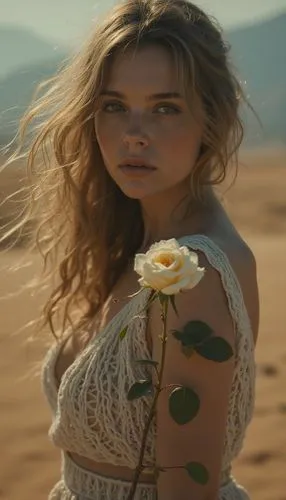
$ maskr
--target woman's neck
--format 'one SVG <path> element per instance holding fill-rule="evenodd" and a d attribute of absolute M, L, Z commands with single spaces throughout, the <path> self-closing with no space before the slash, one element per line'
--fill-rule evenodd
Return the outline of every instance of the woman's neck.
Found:
<path fill-rule="evenodd" d="M 212 189 L 206 190 L 204 198 L 202 202 L 193 202 L 189 199 L 184 199 L 179 205 L 171 204 L 169 200 L 160 204 L 152 202 L 143 204 L 142 209 L 142 213 L 144 224 L 144 236 L 140 251 L 144 251 L 154 242 L 175 237 L 178 238 L 188 234 L 192 234 L 205 231 L 212 221 L 215 214 L 220 209 L 220 204 Z"/>

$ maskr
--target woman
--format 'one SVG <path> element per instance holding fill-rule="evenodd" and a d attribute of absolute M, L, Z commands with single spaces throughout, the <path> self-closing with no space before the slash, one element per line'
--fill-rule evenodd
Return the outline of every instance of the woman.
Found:
<path fill-rule="evenodd" d="M 255 373 L 254 351 L 258 328 L 258 299 L 255 258 L 232 224 L 214 192 L 214 186 L 224 179 L 242 141 L 243 127 L 238 113 L 243 93 L 231 69 L 227 49 L 218 26 L 198 7 L 183 0 L 129 0 L 115 8 L 96 30 L 74 60 L 50 82 L 50 87 L 24 119 L 23 130 L 35 118 L 45 118 L 37 133 L 29 154 L 29 165 L 39 177 L 38 189 L 42 192 L 43 203 L 35 202 L 42 218 L 37 240 L 58 281 L 45 307 L 45 317 L 53 329 L 55 313 L 63 311 L 63 320 L 56 344 L 49 351 L 43 367 L 43 385 L 54 414 L 49 434 L 54 444 L 62 450 L 63 476 L 50 493 L 49 500 L 127 500 L 138 459 L 144 424 L 150 404 L 148 396 L 130 403 L 126 397 L 127 389 L 138 377 L 144 378 L 149 368 L 134 364 L 135 357 L 158 359 L 161 347 L 157 334 L 161 324 L 159 305 L 155 302 L 146 310 L 147 294 L 135 294 L 139 287 L 133 261 L 136 253 L 145 252 L 154 242 L 173 239 L 197 252 L 200 265 L 206 269 L 200 285 L 177 296 L 178 317 L 170 311 L 168 329 L 178 329 L 191 320 L 205 321 L 232 346 L 234 357 L 222 364 L 213 363 L 195 355 L 191 361 L 184 358 L 175 340 L 170 339 L 164 374 L 166 383 L 183 383 L 197 389 L 201 403 L 200 411 L 192 422 L 181 427 L 171 421 L 167 408 L 167 393 L 160 396 L 156 416 L 147 441 L 145 464 L 154 471 L 156 465 L 168 468 L 157 475 L 144 470 L 140 476 L 135 498 L 166 500 L 242 500 L 250 497 L 231 475 L 231 463 L 240 451 L 253 412 Z M 175 467 L 191 460 L 203 463 L 209 472 L 209 481 L 203 486 L 191 480 L 184 469 Z M 131 330 L 122 341 L 119 333 L 129 321 Z"/>

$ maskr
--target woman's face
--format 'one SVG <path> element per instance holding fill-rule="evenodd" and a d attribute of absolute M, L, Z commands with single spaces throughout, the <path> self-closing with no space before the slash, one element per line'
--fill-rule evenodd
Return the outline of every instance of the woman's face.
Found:
<path fill-rule="evenodd" d="M 171 55 L 165 48 L 157 45 L 150 45 L 134 52 L 129 51 L 117 56 L 110 70 L 108 81 L 102 92 L 95 118 L 95 130 L 98 142 L 105 165 L 110 175 L 126 196 L 142 200 L 179 187 L 186 191 L 188 187 L 187 178 L 197 158 L 201 143 L 202 125 L 194 116 L 194 110 L 190 110 L 186 100 L 180 89 Z"/>

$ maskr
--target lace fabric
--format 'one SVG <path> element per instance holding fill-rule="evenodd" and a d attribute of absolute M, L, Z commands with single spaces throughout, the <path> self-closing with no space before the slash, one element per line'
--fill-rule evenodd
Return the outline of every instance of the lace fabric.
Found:
<path fill-rule="evenodd" d="M 96 500 L 117 499 L 124 500 L 127 498 L 130 487 L 130 482 L 103 476 L 87 470 L 79 466 L 72 460 L 68 454 L 62 453 L 62 478 L 55 486 L 51 492 L 48 500 Z M 219 500 L 249 500 L 249 496 L 245 490 L 235 482 L 234 478 L 229 476 L 225 484 L 221 487 L 220 492 Z M 155 485 L 139 483 L 136 492 L 135 500 L 157 500 L 157 494 Z"/>
<path fill-rule="evenodd" d="M 85 349 L 66 371 L 57 390 L 54 370 L 59 348 L 55 346 L 49 351 L 43 366 L 43 387 L 53 411 L 53 422 L 49 431 L 49 435 L 54 444 L 61 448 L 96 461 L 136 468 L 144 424 L 150 409 L 150 399 L 146 397 L 132 402 L 127 401 L 126 395 L 129 387 L 137 380 L 151 375 L 150 368 L 136 363 L 135 359 L 150 358 L 145 335 L 147 315 L 144 309 L 150 293 L 149 289 L 141 291 L 112 320 L 107 326 L 92 339 Z M 219 272 L 235 327 L 235 366 L 229 402 L 222 466 L 220 500 L 244 500 L 249 498 L 246 492 L 230 476 L 231 463 L 241 450 L 246 429 L 251 419 L 254 405 L 255 369 L 253 336 L 248 315 L 239 283 L 225 253 L 211 240 L 205 236 L 197 235 L 178 239 L 181 244 L 187 244 L 197 251 L 202 251 L 206 256 L 211 266 Z M 126 499 L 126 483 L 96 475 L 75 465 L 67 455 L 63 453 L 63 472 L 61 480 L 50 494 L 50 500 L 110 500 L 116 498 L 122 500 Z M 155 443 L 156 425 L 154 421 L 149 433 L 144 463 L 155 466 Z M 141 484 L 135 500 L 150 500 L 156 497 L 156 490 Z M 131 324 L 123 341 L 119 339 L 119 333 L 126 324 Z"/>

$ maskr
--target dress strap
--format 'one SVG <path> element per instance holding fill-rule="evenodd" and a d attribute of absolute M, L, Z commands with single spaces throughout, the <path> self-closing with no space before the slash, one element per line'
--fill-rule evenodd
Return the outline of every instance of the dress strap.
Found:
<path fill-rule="evenodd" d="M 246 308 L 242 291 L 239 281 L 226 253 L 210 238 L 204 235 L 199 234 L 195 235 L 185 236 L 177 240 L 182 245 L 188 245 L 195 251 L 202 251 L 210 264 L 220 275 L 222 285 L 225 292 L 228 303 L 229 309 L 235 325 L 236 335 L 240 337 L 248 336 L 247 343 L 253 343 L 252 329 L 248 312 Z"/>

